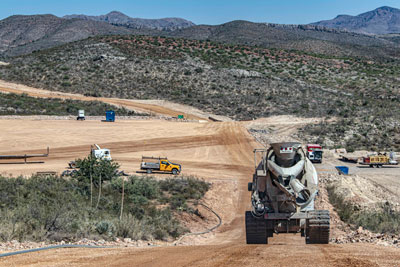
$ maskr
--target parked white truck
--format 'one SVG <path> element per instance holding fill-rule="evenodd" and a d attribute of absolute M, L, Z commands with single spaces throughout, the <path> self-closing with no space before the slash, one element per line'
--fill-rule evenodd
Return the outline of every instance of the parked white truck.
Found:
<path fill-rule="evenodd" d="M 109 149 L 104 149 L 100 148 L 100 146 L 96 144 L 94 144 L 91 148 L 91 152 L 92 156 L 93 156 L 98 159 L 107 160 L 112 160 L 111 154 Z"/>
<path fill-rule="evenodd" d="M 100 148 L 100 146 L 96 144 L 95 144 L 91 146 L 91 150 L 90 154 L 94 157 L 98 159 L 107 160 L 112 160 L 111 154 L 109 149 L 104 149 Z M 76 162 L 74 161 L 70 161 L 68 164 L 70 169 L 75 169 L 76 167 Z"/>
<path fill-rule="evenodd" d="M 85 120 L 85 111 L 84 110 L 80 110 L 79 109 L 78 114 L 77 120 Z"/>

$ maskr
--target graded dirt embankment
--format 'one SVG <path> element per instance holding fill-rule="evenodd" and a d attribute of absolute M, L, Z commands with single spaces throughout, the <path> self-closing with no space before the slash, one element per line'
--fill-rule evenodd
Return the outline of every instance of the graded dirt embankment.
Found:
<path fill-rule="evenodd" d="M 118 121 L 114 123 L 106 123 L 98 121 L 48 120 L 37 120 L 32 118 L 24 120 L 0 120 L 0 154 L 42 153 L 46 147 L 50 146 L 50 157 L 44 158 L 45 164 L 9 165 L 0 165 L 0 173 L 25 174 L 53 170 L 59 172 L 65 169 L 68 161 L 87 155 L 91 144 L 96 143 L 102 147 L 111 149 L 112 157 L 121 164 L 121 169 L 133 174 L 138 169 L 141 156 L 165 156 L 174 161 L 182 164 L 184 174 L 202 177 L 211 182 L 215 182 L 206 200 L 215 211 L 222 215 L 223 225 L 209 239 L 202 241 L 202 245 L 172 246 L 140 248 L 84 249 L 65 249 L 51 250 L 13 256 L 0 259 L 0 266 L 172 266 L 321 266 L 398 266 L 400 262 L 400 249 L 364 244 L 355 244 L 305 245 L 304 239 L 297 235 L 280 235 L 270 239 L 270 245 L 246 245 L 244 231 L 244 213 L 250 204 L 247 184 L 251 179 L 254 166 L 252 150 L 257 147 L 261 147 L 247 131 L 243 123 L 231 122 L 214 123 L 172 122 L 159 120 L 137 121 Z M 290 130 L 295 129 L 288 123 Z M 168 175 L 159 175 L 159 177 L 168 177 Z"/>
<path fill-rule="evenodd" d="M 171 122 L 160 120 L 131 121 L 127 120 L 110 123 L 97 121 L 53 120 L 37 120 L 32 118 L 25 120 L 0 120 L 0 155 L 18 155 L 44 153 L 47 147 L 51 148 L 49 158 L 35 158 L 30 161 L 44 160 L 46 164 L 20 164 L 12 165 L 0 164 L 0 173 L 8 173 L 16 175 L 28 175 L 38 171 L 56 171 L 60 173 L 66 168 L 69 161 L 88 155 L 91 144 L 97 144 L 101 147 L 110 149 L 113 159 L 121 164 L 121 169 L 129 173 L 134 173 L 139 170 L 139 166 L 142 156 L 162 156 L 183 164 L 184 174 L 216 178 L 232 178 L 238 174 L 241 175 L 245 171 L 249 171 L 248 166 L 252 164 L 251 160 L 252 148 L 257 145 L 238 123 L 231 122 L 223 123 L 197 123 Z"/>

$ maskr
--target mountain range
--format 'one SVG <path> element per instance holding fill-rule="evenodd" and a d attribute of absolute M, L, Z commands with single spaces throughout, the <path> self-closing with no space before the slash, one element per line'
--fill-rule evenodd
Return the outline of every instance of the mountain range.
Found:
<path fill-rule="evenodd" d="M 116 11 L 113 11 L 105 15 L 96 16 L 78 15 L 69 15 L 62 17 L 68 19 L 76 19 L 98 21 L 107 22 L 114 25 L 123 26 L 130 28 L 139 29 L 145 28 L 149 29 L 153 29 L 165 31 L 169 31 L 179 29 L 190 27 L 196 25 L 192 22 L 181 18 L 170 18 L 152 19 L 132 18 L 120 12 Z"/>
<path fill-rule="evenodd" d="M 115 26 L 105 22 L 86 21 L 77 19 L 73 19 L 69 20 L 60 18 L 53 15 L 33 15 L 29 16 L 15 15 L 0 21 L 0 53 L 7 53 L 9 56 L 29 53 L 33 51 L 56 46 L 65 43 L 83 39 L 97 35 L 120 34 L 128 34 L 132 32 L 129 29 Z"/>
<path fill-rule="evenodd" d="M 131 18 L 119 12 L 114 11 L 105 15 L 97 16 L 75 15 L 66 16 L 62 18 L 50 14 L 36 15 L 14 15 L 0 21 L 0 55 L 12 56 L 30 53 L 34 51 L 49 48 L 66 43 L 84 39 L 92 36 L 103 35 L 148 34 L 155 35 L 187 27 L 195 26 L 192 22 L 178 18 L 150 19 L 143 19 Z"/>
<path fill-rule="evenodd" d="M 51 15 L 15 15 L 0 21 L 0 57 L 6 57 L 25 54 L 98 35 L 139 35 L 162 36 L 201 40 L 210 40 L 220 42 L 247 45 L 253 45 L 271 48 L 301 50 L 313 53 L 326 54 L 338 56 L 362 56 L 366 55 L 370 57 L 399 57 L 398 48 L 400 41 L 397 35 L 369 36 L 364 33 L 389 33 L 400 32 L 400 10 L 388 7 L 383 7 L 357 16 L 342 15 L 331 21 L 324 21 L 306 25 L 291 25 L 264 23 L 255 23 L 247 21 L 234 21 L 218 25 L 197 25 L 184 19 L 178 18 L 148 19 L 132 18 L 118 11 L 114 11 L 107 14 L 98 16 L 76 15 L 69 15 L 62 18 Z"/>
<path fill-rule="evenodd" d="M 247 21 L 234 21 L 218 25 L 199 25 L 171 32 L 168 36 L 180 38 L 202 40 L 211 40 L 216 42 L 229 43 L 279 49 L 307 51 L 311 53 L 326 54 L 333 56 L 376 57 L 384 57 L 398 56 L 398 45 L 390 39 L 379 38 L 372 36 L 312 25 L 291 25 L 260 23 L 255 23 Z"/>
<path fill-rule="evenodd" d="M 364 34 L 383 34 L 400 33 L 400 10 L 398 9 L 386 6 L 384 6 L 371 11 L 356 16 L 344 15 L 340 15 L 335 18 L 331 20 L 326 20 L 313 23 L 311 24 L 314 25 L 321 26 L 329 28 L 341 29 Z"/>

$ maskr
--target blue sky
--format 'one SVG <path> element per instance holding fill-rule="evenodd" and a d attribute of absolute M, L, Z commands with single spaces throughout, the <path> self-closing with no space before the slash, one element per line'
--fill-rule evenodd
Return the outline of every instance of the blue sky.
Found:
<path fill-rule="evenodd" d="M 181 17 L 192 21 L 197 24 L 218 24 L 239 19 L 257 22 L 266 22 L 290 24 L 303 24 L 332 18 L 339 14 L 357 15 L 364 12 L 369 11 L 381 6 L 388 6 L 400 8 L 400 0 L 291 0 L 221 0 L 115 0 L 111 1 L 101 0 L 71 0 L 67 1 L 47 0 L 0 0 L 0 19 L 17 14 L 53 14 L 59 16 L 70 14 L 83 14 L 94 15 L 105 14 L 114 10 L 120 11 L 132 17 L 150 18 L 173 17 Z"/>

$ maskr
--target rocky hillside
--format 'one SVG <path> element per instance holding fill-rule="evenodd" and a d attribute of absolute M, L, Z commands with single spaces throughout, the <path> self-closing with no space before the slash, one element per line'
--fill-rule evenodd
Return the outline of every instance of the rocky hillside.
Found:
<path fill-rule="evenodd" d="M 255 23 L 247 21 L 234 21 L 223 24 L 214 26 L 208 25 L 200 25 L 175 31 L 168 34 L 167 36 L 200 40 L 209 40 L 227 43 L 233 43 L 245 45 L 260 46 L 270 48 L 293 50 L 300 50 L 320 54 L 328 54 L 333 56 L 370 57 L 380 58 L 387 57 L 398 56 L 398 44 L 389 39 L 378 38 L 360 34 L 351 33 L 344 31 L 311 25 L 287 25 L 275 24 Z"/>
<path fill-rule="evenodd" d="M 301 116 L 335 118 L 332 122 L 306 128 L 302 134 L 308 139 L 315 139 L 331 147 L 342 145 L 346 146 L 355 145 L 359 148 L 371 149 L 372 146 L 381 148 L 400 147 L 400 119 L 398 111 L 400 107 L 400 89 L 398 81 L 400 74 L 399 61 L 394 58 L 389 61 L 375 61 L 365 58 L 341 57 L 313 54 L 297 51 L 282 50 L 240 45 L 227 45 L 215 42 L 144 36 L 106 36 L 92 38 L 24 56 L 12 58 L 9 65 L 0 67 L 0 79 L 19 82 L 29 85 L 48 89 L 102 96 L 142 99 L 164 99 L 193 106 L 212 113 L 229 116 L 234 119 L 245 120 L 273 115 L 286 114 Z"/>
<path fill-rule="evenodd" d="M 63 17 L 69 19 L 74 19 L 89 20 L 107 22 L 114 25 L 123 26 L 130 28 L 139 29 L 145 28 L 152 29 L 170 31 L 190 27 L 196 25 L 192 22 L 181 18 L 172 18 L 152 19 L 132 18 L 120 12 L 116 11 L 113 11 L 105 15 L 96 16 L 78 15 L 68 15 Z"/>
<path fill-rule="evenodd" d="M 112 12 L 106 15 L 98 16 L 72 15 L 61 18 L 52 15 L 18 15 L 12 16 L 0 21 L 0 59 L 2 58 L 30 53 L 34 51 L 54 47 L 63 44 L 79 40 L 85 39 L 92 36 L 105 35 L 123 35 L 132 34 L 159 35 L 166 34 L 170 31 L 187 27 L 193 26 L 193 23 L 180 18 L 150 19 L 143 19 L 131 18 L 119 12 Z"/>
<path fill-rule="evenodd" d="M 384 6 L 368 12 L 356 16 L 344 15 L 340 15 L 333 19 L 312 23 L 314 25 L 337 29 L 348 30 L 348 31 L 366 34 L 381 34 L 400 33 L 400 10 L 395 8 Z"/>
<path fill-rule="evenodd" d="M 83 15 L 74 15 L 67 18 L 60 18 L 50 15 L 22 16 L 13 16 L 0 21 L 0 58 L 15 55 L 27 54 L 33 51 L 52 47 L 92 36 L 105 35 L 127 35 L 131 34 L 153 36 L 164 36 L 197 40 L 209 40 L 224 43 L 257 46 L 268 48 L 305 51 L 314 54 L 324 54 L 332 56 L 351 57 L 369 57 L 375 59 L 389 59 L 399 56 L 399 41 L 391 36 L 370 36 L 310 25 L 287 25 L 256 23 L 245 21 L 234 21 L 216 26 L 204 25 L 193 26 L 190 22 L 179 19 L 171 19 L 149 20 L 133 19 L 119 12 L 112 12 L 106 15 L 90 17 Z"/>
<path fill-rule="evenodd" d="M 147 20 L 133 19 L 119 12 L 112 12 L 106 15 L 94 17 L 79 15 L 66 18 L 60 18 L 50 15 L 22 16 L 13 16 L 0 21 L 0 58 L 24 54 L 93 36 L 104 35 L 127 35 L 131 34 L 153 36 L 164 36 L 197 40 L 209 40 L 229 44 L 235 44 L 257 46 L 268 48 L 305 51 L 312 54 L 323 54 L 331 56 L 349 57 L 369 57 L 373 59 L 391 59 L 399 56 L 399 43 L 397 39 L 390 36 L 370 36 L 310 25 L 285 25 L 258 23 L 254 23 L 246 21 L 234 21 L 217 26 L 203 25 L 193 26 L 190 22 L 174 19 Z"/>
<path fill-rule="evenodd" d="M 132 33 L 128 29 L 114 26 L 104 22 L 87 21 L 75 19 L 67 20 L 51 15 L 37 15 L 29 16 L 15 15 L 0 21 L 0 54 L 5 53 L 9 55 L 14 55 L 28 53 L 37 50 L 47 48 L 66 43 L 87 38 L 91 36 L 111 34 L 127 34 Z"/>

